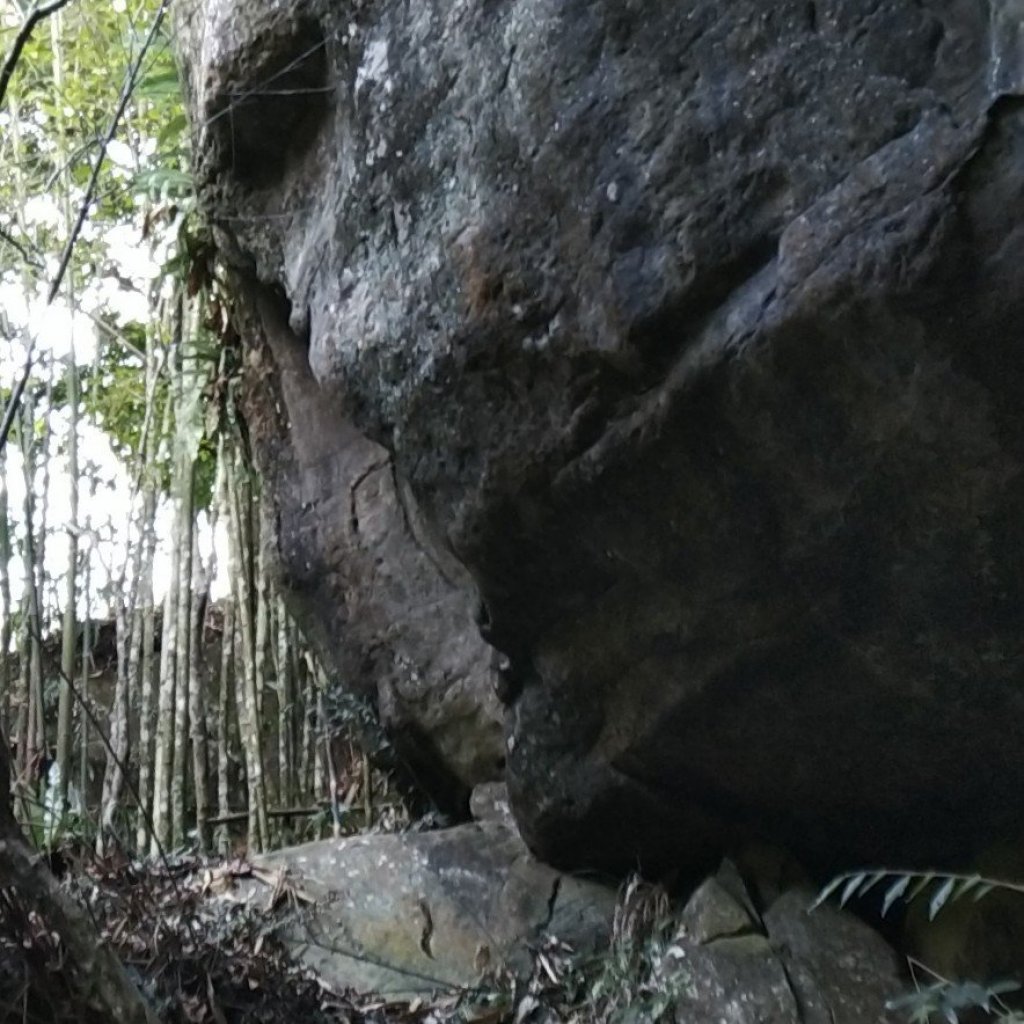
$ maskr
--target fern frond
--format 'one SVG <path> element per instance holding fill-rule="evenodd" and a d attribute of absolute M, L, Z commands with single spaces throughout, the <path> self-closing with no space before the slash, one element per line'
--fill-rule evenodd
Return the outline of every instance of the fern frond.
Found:
<path fill-rule="evenodd" d="M 839 905 L 843 907 L 853 899 L 863 897 L 880 882 L 887 881 L 882 903 L 882 917 L 886 916 L 896 902 L 910 903 L 931 889 L 928 910 L 930 919 L 934 919 L 944 906 L 957 901 L 970 894 L 975 902 L 997 889 L 1024 894 L 1024 884 L 985 877 L 978 874 L 952 873 L 890 869 L 862 870 L 843 873 L 833 878 L 819 893 L 809 909 L 814 910 L 837 893 Z"/>

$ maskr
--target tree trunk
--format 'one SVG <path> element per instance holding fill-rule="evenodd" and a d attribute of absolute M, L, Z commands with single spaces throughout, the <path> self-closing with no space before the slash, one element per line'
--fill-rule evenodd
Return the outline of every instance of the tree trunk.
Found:
<path fill-rule="evenodd" d="M 12 556 L 8 493 L 6 447 L 0 449 L 0 729 L 4 743 L 12 734 L 12 715 L 14 682 L 10 652 L 13 631 L 12 614 L 13 609 L 10 582 L 10 564 Z"/>
<path fill-rule="evenodd" d="M 235 589 L 235 605 L 241 643 L 241 686 L 236 686 L 236 691 L 245 757 L 250 819 L 249 847 L 257 853 L 266 848 L 269 840 L 264 779 L 262 737 L 257 686 L 255 643 L 255 601 L 256 582 L 251 554 L 252 532 L 245 527 L 251 523 L 252 485 L 237 453 L 233 452 L 228 464 L 231 470 L 227 489 L 231 520 L 229 533 L 232 564 L 231 575 Z"/>
<path fill-rule="evenodd" d="M 232 599 L 228 598 L 225 602 L 219 680 L 217 723 L 217 815 L 222 817 L 230 813 L 229 770 L 230 738 L 229 715 L 234 700 L 232 680 L 235 640 L 234 607 Z M 223 856 L 229 853 L 229 842 L 226 824 L 217 828 L 216 845 L 217 852 Z"/>
<path fill-rule="evenodd" d="M 119 805 L 124 783 L 123 767 L 127 762 L 129 743 L 128 724 L 129 706 L 129 649 L 131 645 L 131 616 L 130 601 L 123 592 L 125 576 L 122 572 L 120 592 L 115 596 L 115 620 L 117 661 L 114 700 L 109 719 L 109 741 L 101 800 L 100 821 L 96 844 L 97 852 L 102 856 L 110 838 L 114 836 L 114 821 Z"/>
<path fill-rule="evenodd" d="M 169 394 L 164 406 L 159 430 L 150 430 L 145 434 L 144 463 L 142 468 L 143 512 L 141 526 L 143 545 L 143 560 L 139 599 L 142 605 L 142 629 L 139 712 L 139 766 L 138 789 L 139 806 L 136 827 L 136 850 L 146 851 L 151 838 L 152 781 L 154 758 L 154 658 L 156 630 L 155 596 L 153 590 L 153 574 L 157 542 L 155 522 L 157 509 L 158 478 L 156 468 L 159 447 L 169 435 L 172 402 Z M 147 333 L 146 365 L 147 369 L 146 395 L 147 415 L 154 418 L 159 371 L 154 332 Z"/>
<path fill-rule="evenodd" d="M 171 569 L 162 614 L 161 637 L 161 653 L 159 669 L 158 704 L 153 765 L 152 834 L 150 838 L 150 853 L 155 854 L 169 845 L 170 835 L 169 785 L 174 741 L 175 674 L 176 670 L 175 632 L 177 599 L 179 551 L 175 543 L 171 555 Z"/>
<path fill-rule="evenodd" d="M 24 642 L 22 653 L 28 668 L 26 713 L 24 745 L 19 747 L 21 758 L 20 774 L 32 797 L 37 793 L 37 773 L 40 759 L 45 752 L 45 735 L 43 727 L 43 677 L 41 653 L 40 554 L 36 541 L 35 488 L 35 466 L 36 446 L 34 442 L 35 412 L 33 400 L 27 394 L 21 410 L 21 438 L 23 469 L 25 479 L 23 560 L 26 603 Z"/>
<path fill-rule="evenodd" d="M 282 806 L 290 806 L 299 799 L 294 782 L 295 759 L 294 738 L 294 721 L 295 701 L 291 668 L 291 639 L 290 624 L 283 601 L 279 596 L 276 602 L 277 636 L 275 647 L 278 702 L 278 743 L 279 801 Z"/>
<path fill-rule="evenodd" d="M 56 756 L 58 774 L 56 810 L 59 818 L 66 814 L 72 762 L 73 699 L 72 694 L 76 649 L 76 591 L 78 567 L 78 518 L 79 496 L 78 433 L 79 409 L 79 381 L 73 320 L 69 329 L 69 349 L 66 362 L 68 423 L 67 450 L 69 485 L 69 520 L 65 597 L 62 632 L 61 677 L 59 685 Z M 68 232 L 72 220 L 70 175 L 67 171 L 66 132 L 62 130 L 57 134 L 57 156 L 62 172 L 59 176 L 62 214 L 62 230 Z M 62 19 L 59 14 L 50 21 L 52 66 L 54 91 L 58 96 L 64 92 L 64 62 L 60 28 Z M 67 276 L 68 300 L 71 307 L 75 306 L 75 273 L 70 267 Z M 55 109 L 59 128 L 64 129 L 64 107 L 58 103 Z"/>
<path fill-rule="evenodd" d="M 83 814 L 88 818 L 90 811 L 88 803 L 89 761 L 89 718 L 83 711 L 80 716 L 79 777 L 79 791 Z M 89 679 L 91 656 L 91 621 L 87 613 L 82 624 L 80 654 L 80 673 L 79 690 L 83 703 L 88 707 L 89 693 Z M 91 607 L 91 562 L 86 558 L 84 569 L 84 604 L 87 609 Z"/>
<path fill-rule="evenodd" d="M 195 541 L 195 527 L 192 500 L 192 465 L 181 465 L 181 532 L 176 539 L 180 549 L 176 633 L 177 643 L 174 724 L 173 764 L 170 783 L 172 826 L 172 846 L 181 847 L 185 837 L 185 794 L 188 759 L 188 711 L 191 687 L 195 684 L 190 678 L 190 658 L 192 605 L 195 599 L 193 591 L 193 565 Z"/>
<path fill-rule="evenodd" d="M 208 780 L 207 724 L 201 661 L 205 628 L 205 619 L 213 565 L 213 561 L 207 569 L 202 566 L 197 544 L 194 544 L 193 560 L 194 574 L 198 581 L 198 591 L 193 593 L 190 627 L 190 658 L 189 717 L 192 754 L 192 771 L 195 801 L 197 839 L 201 850 L 208 851 L 211 845 L 208 822 L 210 808 Z"/>
<path fill-rule="evenodd" d="M 300 665 L 301 705 L 303 712 L 301 727 L 299 767 L 301 794 L 319 800 L 320 794 L 315 787 L 313 775 L 314 771 L 313 764 L 316 757 L 316 747 L 314 721 L 315 697 L 315 688 L 313 684 L 313 672 L 308 654 L 302 658 Z"/>

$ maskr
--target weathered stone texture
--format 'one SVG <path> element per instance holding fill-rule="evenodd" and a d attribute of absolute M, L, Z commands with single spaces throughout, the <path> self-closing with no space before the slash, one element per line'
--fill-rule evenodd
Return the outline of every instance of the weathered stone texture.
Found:
<path fill-rule="evenodd" d="M 180 15 L 206 202 L 247 291 L 286 409 L 258 446 L 271 477 L 281 566 L 351 685 L 379 689 L 385 708 L 423 736 L 427 759 L 467 787 L 488 778 L 498 758 L 488 653 L 468 623 L 479 598 L 483 635 L 512 662 L 502 677 L 510 799 L 525 838 L 543 857 L 569 864 L 703 865 L 737 834 L 762 834 L 824 861 L 957 859 L 966 839 L 1007 831 L 1024 778 L 1024 757 L 1006 730 L 1024 712 L 1024 423 L 1018 411 L 1024 376 L 1024 61 L 1015 0 L 422 0 L 209 2 Z M 474 729 L 491 738 L 469 755 Z"/>
<path fill-rule="evenodd" d="M 250 901 L 265 900 L 277 882 L 285 880 L 300 897 L 300 912 L 284 915 L 283 928 L 295 957 L 334 991 L 354 990 L 395 997 L 474 987 L 486 975 L 500 976 L 506 968 L 526 977 L 532 965 L 531 952 L 547 935 L 557 935 L 585 958 L 606 947 L 615 903 L 614 889 L 565 875 L 533 859 L 514 830 L 497 823 L 463 825 L 435 832 L 360 836 L 311 843 L 260 857 L 255 878 L 245 881 L 229 898 Z"/>

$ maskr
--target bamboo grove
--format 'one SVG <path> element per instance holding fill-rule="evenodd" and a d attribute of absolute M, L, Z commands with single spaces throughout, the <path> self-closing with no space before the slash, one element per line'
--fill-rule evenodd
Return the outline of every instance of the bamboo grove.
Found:
<path fill-rule="evenodd" d="M 238 406 L 239 354 L 221 298 L 206 228 L 196 210 L 188 170 L 188 140 L 176 71 L 157 23 L 163 9 L 148 0 L 139 5 L 67 5 L 41 24 L 27 43 L 0 109 L 0 273 L 3 406 L 17 410 L 0 457 L 0 723 L 13 755 L 15 812 L 38 846 L 53 846 L 71 835 L 104 849 L 149 855 L 187 846 L 224 852 L 239 843 L 258 851 L 283 840 L 345 828 L 357 805 L 362 824 L 374 817 L 373 790 L 384 786 L 351 741 L 329 736 L 315 715 L 329 684 L 290 617 L 264 560 L 258 476 L 249 463 Z M 5 49 L 20 17 L 0 22 Z"/>

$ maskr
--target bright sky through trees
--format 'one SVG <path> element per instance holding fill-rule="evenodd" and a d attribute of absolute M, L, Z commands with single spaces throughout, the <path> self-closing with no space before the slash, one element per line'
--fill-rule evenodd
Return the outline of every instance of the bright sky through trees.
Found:
<path fill-rule="evenodd" d="M 93 595 L 90 615 L 105 615 L 104 589 L 120 572 L 139 486 L 137 460 L 126 460 L 125 440 L 141 430 L 146 334 L 179 285 L 183 268 L 168 269 L 180 255 L 181 230 L 191 208 L 187 135 L 176 73 L 164 34 L 150 40 L 158 0 L 76 0 L 34 27 L 0 107 L 0 329 L 0 393 L 7 394 L 22 371 L 27 346 L 34 348 L 36 389 L 43 393 L 49 368 L 60 378 L 74 338 L 75 359 L 82 377 L 84 411 L 79 422 L 79 522 L 69 524 L 71 487 L 66 456 L 68 421 L 60 400 L 36 411 L 51 430 L 50 456 L 36 467 L 36 487 L 47 503 L 37 511 L 45 521 L 45 580 L 56 586 L 66 567 L 69 528 L 77 531 L 82 557 L 88 556 Z M 24 481 L 18 444 L 8 444 L 6 476 L 15 550 L 9 567 L 15 608 L 21 593 L 23 566 L 16 549 L 24 531 Z M 45 301 L 100 154 L 103 161 L 67 275 L 52 305 Z M 156 515 L 158 548 L 153 571 L 155 598 L 164 594 L 170 569 L 168 494 L 162 493 Z M 24 4 L 0 0 L 0 52 L 6 52 L 24 20 Z M 211 548 L 207 510 L 200 510 L 196 529 L 201 552 Z M 131 69 L 137 69 L 136 83 L 122 118 L 113 121 Z M 225 594 L 226 542 L 222 535 L 215 594 Z M 169 439 L 163 440 L 159 458 L 170 459 Z M 56 614 L 59 602 L 54 588 L 49 612 Z M 116 131 L 102 151 L 113 123 Z M 85 612 L 81 590 L 76 603 Z"/>

